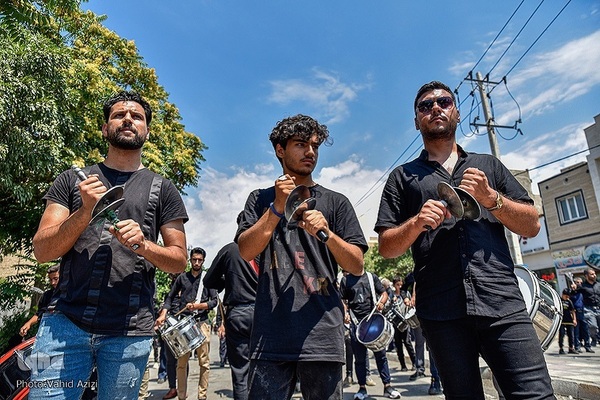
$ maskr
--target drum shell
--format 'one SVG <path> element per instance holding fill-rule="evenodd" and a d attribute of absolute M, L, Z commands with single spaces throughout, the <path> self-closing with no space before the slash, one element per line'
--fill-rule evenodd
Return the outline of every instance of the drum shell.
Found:
<path fill-rule="evenodd" d="M 560 297 L 552 287 L 544 281 L 539 279 L 535 274 L 523 266 L 517 265 L 515 271 L 520 290 L 524 299 L 527 311 L 531 319 L 542 348 L 545 351 L 549 346 L 559 329 L 562 319 L 562 305 Z"/>
<path fill-rule="evenodd" d="M 380 313 L 374 313 L 370 318 L 366 317 L 362 320 L 361 320 L 356 328 L 356 339 L 366 347 L 375 352 L 386 349 L 393 338 L 394 334 L 394 328 L 390 322 Z"/>
<path fill-rule="evenodd" d="M 206 338 L 202 332 L 200 327 L 200 323 L 196 321 L 193 315 L 189 315 L 179 321 L 173 325 L 166 323 L 161 327 L 160 332 L 162 339 L 168 346 L 175 358 L 179 358 L 185 354 L 195 350 L 202 345 Z"/>
<path fill-rule="evenodd" d="M 396 302 L 390 307 L 384 313 L 385 318 L 393 325 L 395 329 L 401 331 L 401 332 L 405 331 L 408 327 L 408 325 L 405 321 L 404 316 L 402 309 L 402 302 Z"/>

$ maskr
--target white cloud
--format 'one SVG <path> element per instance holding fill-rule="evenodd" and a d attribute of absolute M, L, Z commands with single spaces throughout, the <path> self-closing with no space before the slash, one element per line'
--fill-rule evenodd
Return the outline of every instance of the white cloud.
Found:
<path fill-rule="evenodd" d="M 558 161 L 561 155 L 574 154 L 587 148 L 587 144 L 583 128 L 589 126 L 589 122 L 584 124 L 570 125 L 563 127 L 558 130 L 546 133 L 525 142 L 518 150 L 506 154 L 501 157 L 504 164 L 511 169 L 525 169 L 547 164 L 549 165 L 530 171 L 530 176 L 533 182 L 533 189 L 534 193 L 539 193 L 537 183 L 553 176 L 559 173 L 561 169 L 575 164 L 582 161 L 586 161 L 586 152 Z M 560 148 L 560 153 L 556 150 Z"/>
<path fill-rule="evenodd" d="M 305 103 L 308 106 L 316 110 L 315 114 L 321 114 L 327 125 L 345 120 L 350 114 L 349 107 L 349 103 L 357 99 L 358 92 L 369 87 L 369 84 L 343 83 L 336 74 L 322 71 L 317 68 L 312 68 L 313 76 L 307 80 L 297 79 L 293 79 L 275 80 L 270 82 L 272 91 L 268 99 L 270 102 L 282 105 L 286 105 L 296 101 Z"/>

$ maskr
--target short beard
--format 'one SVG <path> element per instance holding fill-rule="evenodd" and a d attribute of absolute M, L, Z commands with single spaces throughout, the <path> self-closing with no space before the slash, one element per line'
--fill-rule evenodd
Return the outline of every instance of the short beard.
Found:
<path fill-rule="evenodd" d="M 138 134 L 137 129 L 133 138 L 127 138 L 120 134 L 120 130 L 122 127 L 112 131 L 108 131 L 106 139 L 113 147 L 118 148 L 124 150 L 137 150 L 143 147 L 146 140 L 145 137 Z M 136 129 L 131 127 L 130 129 Z"/>
<path fill-rule="evenodd" d="M 457 121 L 451 121 L 445 129 L 441 130 L 436 129 L 426 130 L 421 130 L 421 133 L 424 138 L 430 141 L 445 141 L 451 139 L 455 136 L 457 125 Z"/>

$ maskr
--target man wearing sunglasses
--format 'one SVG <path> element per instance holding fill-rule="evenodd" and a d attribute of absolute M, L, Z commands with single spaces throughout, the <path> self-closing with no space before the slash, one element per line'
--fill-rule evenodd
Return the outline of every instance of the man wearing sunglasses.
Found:
<path fill-rule="evenodd" d="M 536 236 L 540 228 L 537 211 L 526 191 L 499 160 L 493 156 L 466 152 L 456 142 L 455 133 L 460 117 L 452 91 L 444 83 L 433 81 L 420 87 L 414 103 L 415 125 L 423 137 L 424 149 L 418 158 L 395 169 L 390 175 L 383 192 L 375 229 L 379 235 L 379 252 L 386 258 L 398 257 L 411 248 L 415 266 L 417 314 L 440 374 L 446 398 L 483 399 L 484 395 L 479 366 L 479 356 L 483 357 L 492 371 L 504 395 L 509 398 L 547 399 L 555 398 L 540 344 L 529 316 L 513 270 L 514 266 L 504 232 L 505 227 L 519 235 L 530 237 Z M 463 189 L 473 196 L 482 208 L 481 217 L 476 220 L 458 219 L 452 216 L 440 198 L 437 188 L 439 181 Z"/>

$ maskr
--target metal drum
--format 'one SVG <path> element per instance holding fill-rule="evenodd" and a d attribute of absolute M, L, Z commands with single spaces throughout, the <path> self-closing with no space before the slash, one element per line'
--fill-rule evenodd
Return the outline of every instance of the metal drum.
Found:
<path fill-rule="evenodd" d="M 543 350 L 547 349 L 560 327 L 562 316 L 562 305 L 560 297 L 552 287 L 544 281 L 539 279 L 533 272 L 522 266 L 516 264 L 514 272 L 517 278 L 520 290 L 525 300 L 527 311 L 532 321 Z"/>
<path fill-rule="evenodd" d="M 356 329 L 356 334 L 357 340 L 371 350 L 376 352 L 386 349 L 393 338 L 394 334 L 394 328 L 390 322 L 380 313 L 373 313 L 370 317 L 366 317 L 360 321 Z"/>
<path fill-rule="evenodd" d="M 402 332 L 406 330 L 406 326 L 404 329 L 401 329 L 404 324 L 404 315 L 402 315 L 402 311 L 400 307 L 403 302 L 397 302 L 393 304 L 387 309 L 383 312 L 383 316 L 392 324 L 394 328 L 399 330 Z"/>
<path fill-rule="evenodd" d="M 160 329 L 161 336 L 175 357 L 178 358 L 187 353 L 196 350 L 207 339 L 201 331 L 199 323 L 195 319 L 193 315 L 190 315 L 178 321 L 174 318 L 170 317 L 166 320 L 164 325 Z"/>

